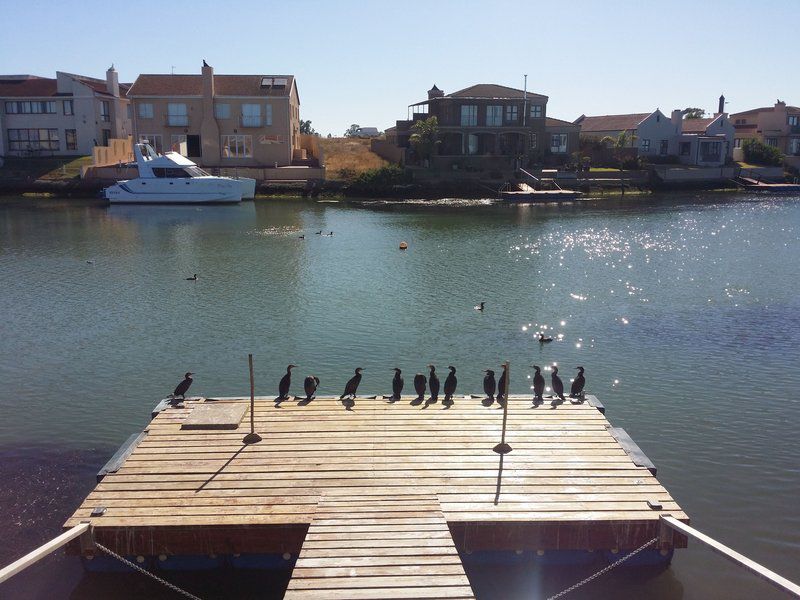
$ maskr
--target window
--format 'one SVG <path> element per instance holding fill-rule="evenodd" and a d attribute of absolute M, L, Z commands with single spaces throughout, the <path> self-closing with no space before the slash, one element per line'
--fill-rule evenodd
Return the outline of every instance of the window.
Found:
<path fill-rule="evenodd" d="M 800 155 L 800 138 L 793 138 L 789 140 L 789 153 L 792 155 Z"/>
<path fill-rule="evenodd" d="M 768 146 L 776 147 L 778 146 L 778 142 L 777 138 L 773 137 L 768 137 L 766 138 L 765 139 L 765 144 Z"/>
<path fill-rule="evenodd" d="M 532 149 L 536 149 L 538 145 L 538 138 L 536 133 L 531 133 L 530 142 L 531 140 L 531 147 Z"/>
<path fill-rule="evenodd" d="M 57 129 L 8 129 L 9 150 L 14 151 L 32 151 L 43 150 L 56 151 L 60 149 L 59 138 Z"/>
<path fill-rule="evenodd" d="M 252 157 L 252 136 L 248 135 L 226 135 L 221 137 L 222 154 L 224 158 L 248 158 Z"/>
<path fill-rule="evenodd" d="M 650 140 L 648 139 L 642 139 L 641 141 L 641 145 L 640 147 L 642 152 L 647 153 L 649 153 L 650 149 Z"/>
<path fill-rule="evenodd" d="M 6 114 L 56 114 L 56 101 L 7 101 L 5 104 L 5 110 Z"/>
<path fill-rule="evenodd" d="M 128 120 L 131 120 L 132 118 L 132 108 L 131 104 L 127 104 L 126 107 L 126 115 Z"/>
<path fill-rule="evenodd" d="M 701 161 L 717 161 L 720 159 L 722 146 L 721 142 L 701 142 L 700 149 Z"/>
<path fill-rule="evenodd" d="M 187 142 L 187 136 L 184 134 L 172 134 L 171 137 L 170 149 L 175 152 L 181 153 L 185 156 L 188 156 L 188 150 L 184 149 L 183 153 L 179 144 Z"/>
<path fill-rule="evenodd" d="M 152 119 L 154 114 L 153 109 L 153 103 L 142 103 L 138 105 L 138 114 L 139 118 L 146 119 Z"/>
<path fill-rule="evenodd" d="M 530 110 L 530 117 L 533 118 L 541 118 L 543 115 L 543 106 L 541 105 L 531 105 Z"/>
<path fill-rule="evenodd" d="M 261 127 L 262 122 L 261 119 L 261 104 L 242 104 L 242 119 L 241 123 L 242 127 Z"/>
<path fill-rule="evenodd" d="M 510 123 L 514 123 L 518 121 L 518 105 L 509 105 L 505 107 L 505 118 L 506 122 Z"/>
<path fill-rule="evenodd" d="M 230 119 L 230 104 L 224 103 L 215 103 L 214 108 L 214 115 L 216 119 Z"/>
<path fill-rule="evenodd" d="M 470 134 L 467 136 L 468 154 L 471 155 L 475 155 L 478 153 L 479 145 L 479 140 L 478 135 L 474 134 Z"/>
<path fill-rule="evenodd" d="M 102 145 L 104 146 L 108 146 L 111 135 L 111 130 L 109 129 L 103 129 L 101 130 L 102 138 Z"/>
<path fill-rule="evenodd" d="M 498 105 L 491 105 L 486 107 L 486 126 L 501 126 L 502 124 L 503 107 Z"/>
<path fill-rule="evenodd" d="M 74 115 L 74 109 L 73 100 L 63 100 L 63 113 L 65 116 Z"/>
<path fill-rule="evenodd" d="M 567 150 L 567 134 L 553 134 L 551 137 L 551 152 L 556 153 L 565 153 Z"/>
<path fill-rule="evenodd" d="M 168 103 L 167 107 L 168 113 L 167 126 L 179 126 L 184 127 L 188 125 L 189 121 L 188 116 L 187 105 L 184 103 Z"/>
<path fill-rule="evenodd" d="M 680 142 L 679 147 L 679 152 L 680 156 L 690 156 L 691 152 L 691 142 Z"/>
<path fill-rule="evenodd" d="M 477 126 L 477 105 L 461 105 L 461 127 Z"/>
<path fill-rule="evenodd" d="M 163 142 L 161 134 L 149 134 L 143 133 L 138 135 L 138 139 L 139 143 L 148 143 L 158 153 L 163 153 Z"/>
<path fill-rule="evenodd" d="M 272 105 L 270 104 L 266 104 L 265 123 L 266 126 L 271 126 L 272 124 Z"/>
<path fill-rule="evenodd" d="M 735 125 L 741 125 L 746 124 L 746 119 L 736 119 L 735 121 Z"/>
<path fill-rule="evenodd" d="M 153 174 L 158 178 L 186 178 L 191 177 L 191 174 L 187 172 L 184 168 L 164 167 L 154 167 L 153 170 Z"/>
<path fill-rule="evenodd" d="M 108 101 L 101 101 L 100 106 L 100 115 L 101 121 L 106 122 L 110 122 L 110 107 Z"/>
<path fill-rule="evenodd" d="M 668 140 L 664 139 L 663 139 L 661 140 L 660 141 L 660 145 L 659 152 L 661 156 L 664 156 L 668 154 Z"/>
<path fill-rule="evenodd" d="M 741 148 L 742 140 L 741 138 L 735 138 L 734 141 L 734 148 Z"/>
<path fill-rule="evenodd" d="M 65 138 L 66 150 L 77 150 L 77 137 L 75 129 L 65 129 Z"/>
<path fill-rule="evenodd" d="M 788 125 L 795 127 L 799 125 L 800 123 L 800 116 L 794 115 L 790 115 L 792 116 L 788 116 Z"/>

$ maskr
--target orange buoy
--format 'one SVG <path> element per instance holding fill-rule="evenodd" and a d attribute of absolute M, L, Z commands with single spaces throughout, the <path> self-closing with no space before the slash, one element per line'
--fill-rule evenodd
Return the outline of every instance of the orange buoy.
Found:
<path fill-rule="evenodd" d="M 405 250 L 408 248 L 408 244 L 404 241 L 402 241 L 399 246 L 399 247 L 401 250 Z"/>

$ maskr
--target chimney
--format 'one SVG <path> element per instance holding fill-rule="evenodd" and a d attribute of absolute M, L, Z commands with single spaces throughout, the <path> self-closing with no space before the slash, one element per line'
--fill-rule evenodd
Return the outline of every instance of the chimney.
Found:
<path fill-rule="evenodd" d="M 114 67 L 113 63 L 106 73 L 106 86 L 108 93 L 117 98 L 120 96 L 118 77 L 118 74 Z"/>
<path fill-rule="evenodd" d="M 670 120 L 675 127 L 675 133 L 680 134 L 682 130 L 683 110 L 678 109 L 671 111 L 671 116 Z"/>
<path fill-rule="evenodd" d="M 204 59 L 201 71 L 203 82 L 203 95 L 204 99 L 213 99 L 215 94 L 214 75 L 213 67 L 207 64 Z"/>
<path fill-rule="evenodd" d="M 724 95 L 719 96 L 718 114 L 721 114 L 725 112 L 725 99 Z"/>
<path fill-rule="evenodd" d="M 428 99 L 439 98 L 444 96 L 444 92 L 441 90 L 434 84 L 434 85 L 428 92 Z"/>

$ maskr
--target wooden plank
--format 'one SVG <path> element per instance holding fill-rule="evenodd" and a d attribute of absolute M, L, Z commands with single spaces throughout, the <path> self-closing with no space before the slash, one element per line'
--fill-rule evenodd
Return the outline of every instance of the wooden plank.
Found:
<path fill-rule="evenodd" d="M 74 539 L 86 533 L 90 527 L 90 523 L 78 523 L 67 531 L 46 543 L 0 570 L 0 583 L 19 573 L 28 567 L 51 554 L 51 553 L 72 541 Z"/>

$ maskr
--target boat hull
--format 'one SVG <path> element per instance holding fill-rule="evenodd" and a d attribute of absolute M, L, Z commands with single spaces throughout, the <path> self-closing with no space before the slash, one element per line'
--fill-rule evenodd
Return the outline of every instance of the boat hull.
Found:
<path fill-rule="evenodd" d="M 233 203 L 240 202 L 242 198 L 242 185 L 238 180 L 217 178 L 158 179 L 140 179 L 121 181 L 105 189 L 104 196 L 111 203 L 168 204 L 223 203 Z"/>
<path fill-rule="evenodd" d="M 252 178 L 236 178 L 236 181 L 240 183 L 242 194 L 242 199 L 253 199 L 255 196 L 256 180 Z"/>

